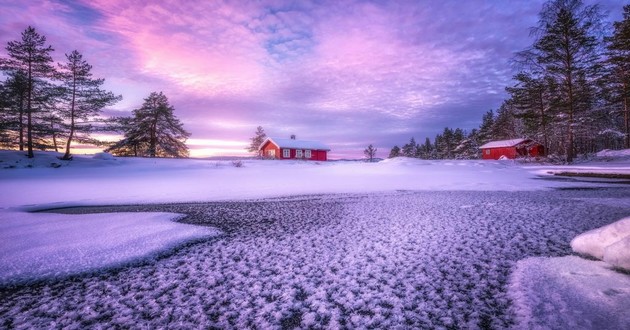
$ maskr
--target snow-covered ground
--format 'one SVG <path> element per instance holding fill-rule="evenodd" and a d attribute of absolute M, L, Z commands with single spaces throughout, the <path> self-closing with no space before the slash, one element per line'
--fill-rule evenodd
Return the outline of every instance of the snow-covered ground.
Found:
<path fill-rule="evenodd" d="M 54 153 L 39 153 L 37 158 L 30 160 L 15 152 L 0 151 L 0 166 L 17 166 L 0 171 L 0 182 L 2 189 L 11 193 L 5 194 L 0 202 L 0 208 L 32 208 L 108 204 L 191 202 L 197 201 L 249 199 L 310 194 L 385 192 L 403 190 L 441 191 L 445 190 L 504 191 L 544 190 L 554 187 L 583 187 L 583 182 L 543 182 L 531 179 L 552 176 L 547 172 L 560 167 L 525 165 L 512 161 L 462 160 L 424 160 L 405 158 L 389 159 L 378 163 L 340 162 L 274 161 L 245 160 L 242 167 L 234 167 L 230 161 L 215 161 L 188 159 L 143 159 L 123 158 L 107 159 L 76 156 L 73 161 L 59 161 Z M 630 174 L 630 160 L 624 163 L 604 163 L 592 167 L 585 164 L 562 168 L 589 168 Z M 54 163 L 62 166 L 56 169 L 49 166 Z"/>
<path fill-rule="evenodd" d="M 186 241 L 217 236 L 220 232 L 215 229 L 181 224 L 172 221 L 182 216 L 177 214 L 163 213 L 131 213 L 68 215 L 34 213 L 0 212 L 0 286 L 45 278 L 61 277 L 106 268 L 116 267 L 161 253 Z"/>
<path fill-rule="evenodd" d="M 166 324 L 236 327 L 259 324 L 277 327 L 320 325 L 337 326 L 502 327 L 536 323 L 521 310 L 512 313 L 507 289 L 510 272 L 525 268 L 515 266 L 518 260 L 534 256 L 564 256 L 571 253 L 569 241 L 581 232 L 603 226 L 630 214 L 630 188 L 613 180 L 556 180 L 549 174 L 560 167 L 521 164 L 513 161 L 427 161 L 401 158 L 375 163 L 347 162 L 243 161 L 244 167 L 236 167 L 229 161 L 111 158 L 104 154 L 96 158 L 78 156 L 71 162 L 60 161 L 51 153 L 42 153 L 32 161 L 14 152 L 0 152 L 0 219 L 15 231 L 15 222 L 35 216 L 51 220 L 70 221 L 72 216 L 40 213 L 33 215 L 23 211 L 66 206 L 198 202 L 214 203 L 108 209 L 112 211 L 170 212 L 188 214 L 185 222 L 202 224 L 207 238 L 217 234 L 216 226 L 225 234 L 182 249 L 151 264 L 127 268 L 120 271 L 46 283 L 37 287 L 0 288 L 0 324 L 30 327 L 72 326 L 77 327 L 104 324 L 159 326 Z M 611 157 L 562 169 L 630 173 L 630 159 Z M 116 222 L 117 216 L 110 213 L 103 216 L 79 215 L 86 220 L 63 234 L 95 232 L 88 219 Z M 158 234 L 155 241 L 167 242 L 145 252 L 150 256 L 199 236 L 195 230 L 170 242 Z M 103 231 L 112 255 L 126 249 L 109 228 Z M 154 213 L 135 213 L 136 233 L 150 227 Z M 101 268 L 127 261 L 123 259 L 86 266 Z M 187 225 L 163 219 L 177 230 L 187 231 Z M 41 233 L 42 228 L 25 226 L 23 234 Z M 284 198 L 270 202 L 246 202 L 248 199 Z M 535 277 L 530 280 L 512 288 L 529 288 Z M 629 276 L 622 274 L 621 283 L 630 288 Z M 619 290 L 623 300 L 630 292 L 623 287 Z M 101 238 L 82 240 L 99 244 Z M 327 194 L 359 194 L 345 197 Z M 11 250 L 2 242 L 2 252 Z"/>

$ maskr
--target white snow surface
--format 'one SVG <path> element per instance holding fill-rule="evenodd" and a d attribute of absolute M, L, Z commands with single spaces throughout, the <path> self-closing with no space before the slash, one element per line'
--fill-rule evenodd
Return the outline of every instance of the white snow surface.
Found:
<path fill-rule="evenodd" d="M 524 165 L 514 161 L 463 160 L 424 160 L 405 158 L 390 159 L 376 163 L 243 160 L 244 167 L 236 168 L 228 161 L 180 159 L 112 158 L 105 156 L 75 156 L 72 161 L 60 161 L 56 153 L 36 153 L 36 159 L 27 159 L 22 153 L 0 150 L 0 239 L 2 259 L 9 267 L 0 266 L 12 273 L 0 278 L 8 282 L 45 275 L 50 276 L 71 274 L 66 270 L 76 267 L 79 272 L 112 266 L 153 255 L 183 241 L 219 234 L 214 228 L 193 226 L 172 222 L 174 215 L 161 213 L 106 214 L 74 216 L 42 213 L 30 214 L 23 211 L 66 206 L 164 203 L 207 201 L 228 201 L 315 194 L 396 192 L 401 191 L 444 191 L 457 197 L 463 191 L 496 191 L 516 193 L 523 191 L 545 191 L 551 188 L 573 188 L 588 187 L 590 183 L 571 180 L 562 181 L 538 179 L 551 177 L 550 172 L 567 170 L 606 173 L 630 173 L 630 160 L 593 162 L 570 166 L 554 166 Z M 430 272 L 437 271 L 441 258 L 448 258 L 452 253 L 440 254 L 446 241 L 451 252 L 462 246 L 464 253 L 472 243 L 487 244 L 489 249 L 510 242 L 523 245 L 522 249 L 549 245 L 541 230 L 538 235 L 523 236 L 522 232 L 532 220 L 529 214 L 538 210 L 538 206 L 523 203 L 529 208 L 505 223 L 509 225 L 527 218 L 521 225 L 508 232 L 503 225 L 490 232 L 486 228 L 494 228 L 496 220 L 483 227 L 475 228 L 473 223 L 458 229 L 463 233 L 474 227 L 476 236 L 465 241 L 448 239 L 463 221 L 452 221 L 465 211 L 447 209 L 447 213 L 425 218 L 424 208 L 409 213 L 406 205 L 396 210 L 397 216 L 374 217 L 370 214 L 361 219 L 359 227 L 331 220 L 321 228 L 287 237 L 282 241 L 264 236 L 253 240 L 247 237 L 234 246 L 228 241 L 220 240 L 219 244 L 209 246 L 217 251 L 204 257 L 202 269 L 212 268 L 217 256 L 226 264 L 236 263 L 240 269 L 228 278 L 235 282 L 234 287 L 226 287 L 218 281 L 213 288 L 217 295 L 209 295 L 217 299 L 216 306 L 223 306 L 221 299 L 233 298 L 236 291 L 228 288 L 240 288 L 256 293 L 260 288 L 243 285 L 242 278 L 249 278 L 249 271 L 262 271 L 241 264 L 246 261 L 234 259 L 233 247 L 244 253 L 251 253 L 262 262 L 272 262 L 274 268 L 284 273 L 287 258 L 295 258 L 294 267 L 301 267 L 315 279 L 321 268 L 314 267 L 322 255 L 312 248 L 340 250 L 337 262 L 349 273 L 345 278 L 351 285 L 335 287 L 339 282 L 331 282 L 332 301 L 339 301 L 350 310 L 352 305 L 361 303 L 352 296 L 358 294 L 366 301 L 371 301 L 371 296 L 348 291 L 363 274 L 358 277 L 353 274 L 373 264 L 363 247 L 356 243 L 356 237 L 363 237 L 362 242 L 383 253 L 373 255 L 381 260 L 388 271 L 378 270 L 365 273 L 365 280 L 375 285 L 368 288 L 369 294 L 381 295 L 383 287 L 371 274 L 379 275 L 388 290 L 400 290 L 399 286 L 389 283 L 399 272 L 397 264 L 389 262 L 402 254 L 411 266 L 419 257 Z M 529 259 L 518 263 L 512 292 L 519 300 L 518 307 L 524 327 L 542 327 L 546 324 L 562 326 L 576 321 L 578 328 L 599 324 L 600 316 L 620 315 L 619 324 L 628 328 L 624 312 L 619 306 L 628 306 L 628 276 L 614 272 L 605 266 L 593 268 L 592 264 L 606 265 L 600 262 L 586 261 L 579 258 L 562 258 L 561 260 Z M 373 308 L 371 313 L 348 316 L 353 325 L 373 323 L 397 325 L 404 306 L 397 303 L 394 294 L 387 294 L 393 301 Z M 422 316 L 418 324 L 438 324 L 445 327 L 455 324 L 466 324 L 466 319 L 462 319 L 433 295 L 443 293 L 427 289 L 429 297 L 417 298 L 426 303 L 438 301 L 433 314 Z M 492 207 L 493 213 L 479 215 L 472 213 L 470 218 L 476 221 L 502 219 L 506 211 L 493 200 L 477 206 L 472 198 L 461 206 L 461 210 L 482 211 Z M 275 306 L 273 310 L 259 312 L 276 321 L 286 317 L 296 300 L 279 292 L 283 305 L 272 305 L 268 302 L 255 301 L 254 306 Z M 42 241 L 31 245 L 61 259 L 60 266 L 40 266 L 23 244 Z M 122 303 L 133 306 L 136 298 L 151 312 L 147 317 L 156 317 L 168 307 L 153 308 L 152 299 L 134 296 L 123 282 L 118 290 L 130 300 Z M 589 280 L 617 278 L 618 274 L 624 286 L 614 286 L 606 295 L 614 298 L 604 305 L 598 295 L 600 282 Z M 416 252 L 408 254 L 397 246 L 410 228 L 414 230 L 414 239 L 430 246 L 433 252 L 415 251 L 417 244 L 408 244 L 405 248 Z M 488 256 L 489 267 L 497 267 L 493 260 L 508 270 L 503 259 L 507 253 L 514 253 L 518 249 L 513 248 Z M 238 306 L 229 306 L 230 310 L 220 317 L 233 318 L 234 310 L 239 310 L 250 319 L 258 319 L 258 309 L 244 310 Z M 300 311 L 304 310 L 301 321 L 305 327 L 322 318 L 309 314 L 306 307 L 298 307 Z M 594 277 L 583 281 L 578 280 L 578 276 L 562 269 L 587 269 Z M 606 203 L 590 206 L 595 210 L 610 205 L 622 205 L 625 198 L 605 199 Z M 425 221 L 436 221 L 433 238 L 426 240 Z M 421 278 L 426 273 L 417 274 L 416 282 L 427 286 L 440 276 L 438 271 L 431 279 Z M 140 274 L 134 283 L 140 292 L 145 285 L 144 280 L 152 274 Z M 591 320 L 571 319 L 580 308 L 586 308 L 585 315 L 591 315 Z M 451 300 L 465 310 L 469 307 L 463 304 L 469 297 L 463 294 Z M 335 239 L 329 242 L 329 224 L 336 234 L 344 236 L 343 245 Z M 288 273 L 286 287 L 291 287 L 304 281 Z M 348 251 L 362 262 L 361 267 L 355 268 L 353 259 L 345 260 Z M 166 260 L 175 273 L 181 267 L 180 260 Z M 379 235 L 386 236 L 387 248 L 382 248 L 374 238 Z M 501 284 L 493 279 L 486 286 L 499 293 Z M 310 296 L 325 294 L 315 290 L 321 283 L 305 289 Z M 165 292 L 178 281 L 165 279 L 163 285 Z M 560 302 L 557 307 L 544 305 L 545 298 Z M 507 326 L 503 319 L 491 320 L 495 326 Z M 578 287 L 565 285 L 558 278 L 567 278 Z M 216 278 L 222 278 L 224 269 L 217 264 Z M 325 310 L 336 310 L 335 303 L 320 306 Z M 420 217 L 412 227 L 407 220 L 410 216 Z M 262 239 L 261 248 L 252 250 L 252 243 Z M 92 289 L 96 292 L 105 292 L 97 281 Z M 468 257 L 462 256 L 462 267 L 477 269 L 464 261 Z M 199 262 L 195 256 L 185 256 L 186 262 Z M 540 214 L 541 219 L 553 213 L 553 208 Z M 201 268 L 191 266 L 183 270 L 193 273 Z M 92 254 L 90 260 L 80 258 L 87 251 Z M 193 293 L 181 293 L 182 303 Z M 417 287 L 403 287 L 408 292 L 417 292 Z M 88 310 L 77 314 L 91 317 L 93 313 Z M 472 315 L 473 324 L 483 318 L 478 315 Z M 622 240 L 624 245 L 610 245 L 621 250 L 628 244 Z M 28 267 L 44 269 L 31 274 Z M 454 269 L 453 276 L 460 276 L 462 270 Z M 169 224 L 173 228 L 160 230 L 160 226 Z M 128 242 L 126 234 L 139 238 Z M 250 295 L 244 295 L 235 301 L 247 300 Z M 196 310 L 189 310 L 191 317 L 200 313 Z M 82 296 L 80 287 L 72 296 Z M 59 301 L 52 291 L 50 301 Z M 316 302 L 326 301 L 318 296 L 313 296 Z M 283 235 L 285 228 L 281 227 L 276 235 Z M 55 251 L 57 244 L 67 252 Z M 110 260 L 100 265 L 95 259 Z M 375 319 L 388 316 L 386 323 Z M 393 305 L 397 312 L 392 314 L 388 311 Z M 205 281 L 192 276 L 189 281 Z M 150 230 L 159 223 L 153 236 Z M 562 244 L 568 249 L 568 237 Z M 484 290 L 478 292 L 478 297 L 484 297 Z M 429 212 L 437 212 L 440 207 L 434 207 Z M 41 305 L 39 311 L 45 311 L 48 307 Z M 272 249 L 280 243 L 283 249 Z M 150 272 L 150 269 L 141 269 L 137 272 Z M 23 267 L 20 260 L 29 260 Z M 48 235 L 58 230 L 60 235 Z M 121 259 L 111 259 L 120 253 Z M 230 245 L 230 249 L 223 250 L 224 245 Z M 273 253 L 274 257 L 269 260 L 268 253 Z M 577 219 L 582 215 L 575 214 L 572 218 Z M 421 307 L 410 307 L 412 312 Z M 63 228 L 72 228 L 63 234 Z M 376 203 L 383 198 L 374 197 Z M 192 309 L 199 304 L 190 303 Z M 278 300 L 274 291 L 271 297 Z M 335 320 L 338 316 L 333 315 L 329 319 Z M 71 266 L 63 262 L 77 263 Z M 164 306 L 170 306 L 168 298 Z M 508 304 L 504 298 L 500 304 Z M 379 225 L 374 229 L 376 218 Z M 363 212 L 352 210 L 351 214 Z M 216 324 L 210 319 L 207 324 Z M 79 242 L 78 249 L 73 242 Z M 597 186 L 607 186 L 600 182 Z M 455 279 L 453 283 L 463 282 Z M 431 319 L 425 323 L 424 318 Z M 265 290 L 276 290 L 272 287 Z"/>
<path fill-rule="evenodd" d="M 630 162 L 616 165 L 562 167 L 526 165 L 511 161 L 469 160 L 423 160 L 401 157 L 375 163 L 353 162 L 324 162 L 277 160 L 245 160 L 240 168 L 235 167 L 228 161 L 217 161 L 193 159 L 108 158 L 102 159 L 76 155 L 72 161 L 62 161 L 55 158 L 61 154 L 37 152 L 35 159 L 28 159 L 21 153 L 10 151 L 0 151 L 0 179 L 0 190 L 12 192 L 3 195 L 0 201 L 0 208 L 32 208 L 87 205 L 235 200 L 314 194 L 388 192 L 401 190 L 428 191 L 460 190 L 473 191 L 519 191 L 544 190 L 555 187 L 581 187 L 584 183 L 532 180 L 541 177 L 549 177 L 550 170 L 583 169 L 630 173 Z M 50 167 L 52 163 L 62 164 L 59 168 Z"/>
<path fill-rule="evenodd" d="M 600 259 L 604 259 L 606 248 L 618 242 L 630 237 L 630 216 L 605 226 L 588 231 L 577 236 L 571 241 L 572 250 L 578 253 L 588 255 Z M 630 248 L 626 253 L 630 256 Z M 630 271 L 630 265 L 626 268 Z"/>
<path fill-rule="evenodd" d="M 34 213 L 0 212 L 0 285 L 4 285 L 76 274 L 101 269 L 119 266 L 158 254 L 185 242 L 219 235 L 220 231 L 210 227 L 203 227 L 172 222 L 182 215 L 169 213 L 126 213 L 73 215 Z"/>
<path fill-rule="evenodd" d="M 587 260 L 574 256 L 568 256 L 557 258 L 543 258 L 539 257 L 529 258 L 519 261 L 511 277 L 510 293 L 519 322 L 517 328 L 524 329 L 630 329 L 630 314 L 627 309 L 630 304 L 630 279 L 628 275 L 612 271 L 607 263 Z"/>

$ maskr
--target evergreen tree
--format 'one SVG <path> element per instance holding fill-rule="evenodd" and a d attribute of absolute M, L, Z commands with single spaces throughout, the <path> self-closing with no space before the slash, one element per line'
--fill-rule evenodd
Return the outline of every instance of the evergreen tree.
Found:
<path fill-rule="evenodd" d="M 364 154 L 365 156 L 369 162 L 373 162 L 374 159 L 377 151 L 379 149 L 375 148 L 371 143 L 364 151 Z"/>
<path fill-rule="evenodd" d="M 394 146 L 391 150 L 389 155 L 388 158 L 391 158 L 400 157 L 401 153 L 401 151 L 399 147 L 398 146 Z"/>
<path fill-rule="evenodd" d="M 173 114 L 174 108 L 170 105 L 166 96 L 161 92 L 159 93 L 153 92 L 145 100 L 142 107 L 133 111 L 133 118 L 120 120 L 121 125 L 125 130 L 125 135 L 124 139 L 118 142 L 107 150 L 116 154 L 130 156 L 128 155 L 155 157 L 188 157 L 188 149 L 184 142 L 190 135 L 183 127 L 182 123 Z"/>
<path fill-rule="evenodd" d="M 18 71 L 7 73 L 7 80 L 4 82 L 0 97 L 0 102 L 2 102 L 0 110 L 0 122 L 2 135 L 1 142 L 5 147 L 14 148 L 16 144 L 19 150 L 23 151 L 25 144 L 25 108 L 27 92 L 27 79 L 25 73 Z"/>
<path fill-rule="evenodd" d="M 454 133 L 452 129 L 445 127 L 443 132 L 439 140 L 440 145 L 439 146 L 439 155 L 440 159 L 449 159 L 453 158 L 453 152 L 456 146 L 456 142 L 454 138 Z"/>
<path fill-rule="evenodd" d="M 488 110 L 482 117 L 482 122 L 479 129 L 478 134 L 479 143 L 482 145 L 491 141 L 495 139 L 493 135 L 494 121 L 494 114 L 493 110 Z"/>
<path fill-rule="evenodd" d="M 423 150 L 423 159 L 431 159 L 435 158 L 433 145 L 432 144 L 429 137 L 425 137 L 425 142 L 422 148 Z"/>
<path fill-rule="evenodd" d="M 61 109 L 60 114 L 66 121 L 68 132 L 66 143 L 65 153 L 62 159 L 71 159 L 71 145 L 74 139 L 84 142 L 88 139 L 88 135 L 92 128 L 88 123 L 90 119 L 100 114 L 105 106 L 111 105 L 122 99 L 122 96 L 117 96 L 110 92 L 105 91 L 100 88 L 104 83 L 104 79 L 94 79 L 91 72 L 92 66 L 87 63 L 79 52 L 75 50 L 66 56 L 67 62 L 64 64 L 59 64 L 61 71 L 59 76 L 62 83 L 63 102 L 67 105 Z"/>
<path fill-rule="evenodd" d="M 267 137 L 267 136 L 262 126 L 258 126 L 254 136 L 250 139 L 251 142 L 249 147 L 247 149 L 248 152 L 253 152 L 258 153 L 260 147 Z"/>
<path fill-rule="evenodd" d="M 22 34 L 21 40 L 13 41 L 9 41 L 6 48 L 10 58 L 0 60 L 0 65 L 4 71 L 13 73 L 22 72 L 26 78 L 26 104 L 25 109 L 26 117 L 26 126 L 28 157 L 30 158 L 34 157 L 33 148 L 34 142 L 33 138 L 34 127 L 33 114 L 36 110 L 35 104 L 38 97 L 42 97 L 37 92 L 42 93 L 47 90 L 42 88 L 38 89 L 38 85 L 43 83 L 43 79 L 50 78 L 56 70 L 52 65 L 53 60 L 50 54 L 53 50 L 51 46 L 45 46 L 46 42 L 46 37 L 39 34 L 34 28 L 29 26 Z"/>
<path fill-rule="evenodd" d="M 614 108 L 619 109 L 614 111 L 623 117 L 622 126 L 624 138 L 624 148 L 630 148 L 630 49 L 630 5 L 625 5 L 623 9 L 623 20 L 619 22 L 614 22 L 614 32 L 612 36 L 606 39 L 608 54 L 607 68 L 605 78 L 605 82 L 608 99 L 612 103 Z"/>
<path fill-rule="evenodd" d="M 402 151 L 402 155 L 406 157 L 414 157 L 416 152 L 417 145 L 416 144 L 415 138 L 411 137 L 410 142 L 404 145 L 403 146 Z"/>
<path fill-rule="evenodd" d="M 443 145 L 442 140 L 442 135 L 440 134 L 436 134 L 436 136 L 434 140 L 434 144 L 433 151 L 434 159 L 442 159 L 443 155 L 442 149 Z"/>
<path fill-rule="evenodd" d="M 512 106 L 508 102 L 504 102 L 497 111 L 494 121 L 492 129 L 492 135 L 494 139 L 499 140 L 504 140 L 513 139 L 517 138 L 521 136 L 516 124 L 514 115 L 512 111 Z"/>
<path fill-rule="evenodd" d="M 532 72 L 522 72 L 513 77 L 516 81 L 516 85 L 506 88 L 511 97 L 510 102 L 514 108 L 514 116 L 523 122 L 525 134 L 542 142 L 545 148 L 549 148 L 550 144 L 549 137 L 549 126 L 553 118 L 551 111 L 551 102 L 553 95 L 553 81 L 549 79 L 545 79 L 541 77 L 536 78 Z"/>
<path fill-rule="evenodd" d="M 598 48 L 598 31 L 601 15 L 598 6 L 584 6 L 581 0 L 552 0 L 545 3 L 540 15 L 539 25 L 536 29 L 537 38 L 533 46 L 532 53 L 536 62 L 541 66 L 546 76 L 554 80 L 559 85 L 559 111 L 565 115 L 566 143 L 566 162 L 572 162 L 575 156 L 575 138 L 576 120 L 580 114 L 588 111 L 592 100 L 590 95 L 586 94 L 593 90 L 588 85 L 593 84 L 597 74 L 599 57 Z"/>

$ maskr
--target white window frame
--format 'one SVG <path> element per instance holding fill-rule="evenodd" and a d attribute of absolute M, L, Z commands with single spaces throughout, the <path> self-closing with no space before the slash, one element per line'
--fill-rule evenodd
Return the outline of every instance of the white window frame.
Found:
<path fill-rule="evenodd" d="M 311 150 L 305 150 L 305 158 L 310 159 L 312 157 Z"/>
<path fill-rule="evenodd" d="M 303 156 L 303 150 L 298 149 L 297 151 L 296 149 L 296 158 L 302 158 Z"/>
<path fill-rule="evenodd" d="M 290 158 L 290 149 L 283 149 L 283 158 Z"/>
<path fill-rule="evenodd" d="M 274 149 L 269 150 L 267 151 L 268 155 L 268 157 L 273 158 L 275 158 L 275 152 L 276 150 Z"/>
<path fill-rule="evenodd" d="M 490 149 L 486 149 L 486 155 L 490 155 Z"/>

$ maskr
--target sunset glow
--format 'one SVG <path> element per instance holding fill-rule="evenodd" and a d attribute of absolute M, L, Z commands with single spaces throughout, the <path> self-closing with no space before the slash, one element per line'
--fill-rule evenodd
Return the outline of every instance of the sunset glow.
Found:
<path fill-rule="evenodd" d="M 194 157 L 247 155 L 244 150 L 257 126 L 263 126 L 268 135 L 287 137 L 294 133 L 300 138 L 321 141 L 332 147 L 330 158 L 361 157 L 363 149 L 370 143 L 379 148 L 378 157 L 385 157 L 392 145 L 404 143 L 412 136 L 419 140 L 434 136 L 446 126 L 470 129 L 478 126 L 483 112 L 499 107 L 515 70 L 509 63 L 514 53 L 530 46 L 529 28 L 535 25 L 543 1 L 298 1 L 149 1 L 101 0 L 79 1 L 48 0 L 36 1 L 9 0 L 0 5 L 0 43 L 18 39 L 21 32 L 30 24 L 46 37 L 55 50 L 54 59 L 61 63 L 65 54 L 77 49 L 93 67 L 95 75 L 106 79 L 106 88 L 124 97 L 122 101 L 106 111 L 106 115 L 127 116 L 151 91 L 163 91 L 175 108 L 175 113 L 192 134 L 188 144 Z M 623 1 L 600 1 L 603 10 L 610 11 L 610 21 L 619 19 Z"/>

